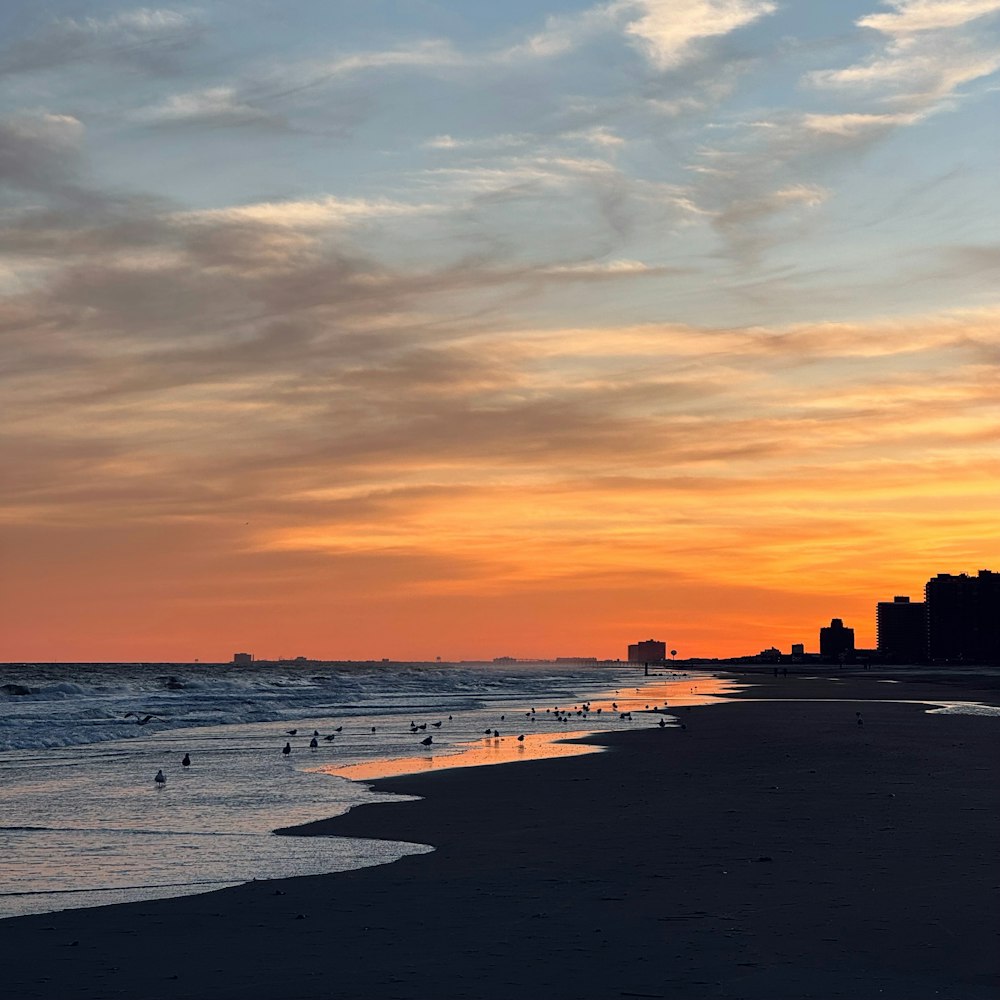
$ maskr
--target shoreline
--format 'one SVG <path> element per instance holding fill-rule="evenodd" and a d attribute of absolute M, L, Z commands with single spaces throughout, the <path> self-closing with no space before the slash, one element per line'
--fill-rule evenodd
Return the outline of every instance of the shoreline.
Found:
<path fill-rule="evenodd" d="M 0 920 L 0 937 L 11 994 L 18 997 L 229 997 L 253 1000 L 321 994 L 339 997 L 510 997 L 515 991 L 555 998 L 645 996 L 761 998 L 950 996 L 960 1000 L 994 997 L 998 985 L 996 817 L 1000 799 L 997 719 L 967 715 L 927 714 L 925 706 L 893 703 L 904 692 L 871 676 L 813 679 L 730 676 L 753 686 L 719 704 L 677 711 L 688 728 L 645 729 L 584 737 L 609 752 L 375 780 L 377 789 L 421 796 L 419 801 L 371 804 L 282 834 L 362 836 L 433 845 L 434 852 L 351 872 L 245 885 L 199 895 Z M 999 702 L 989 677 L 982 686 L 962 682 L 948 700 L 939 684 L 907 683 L 907 700 Z M 869 700 L 860 728 L 853 708 L 831 699 Z"/>

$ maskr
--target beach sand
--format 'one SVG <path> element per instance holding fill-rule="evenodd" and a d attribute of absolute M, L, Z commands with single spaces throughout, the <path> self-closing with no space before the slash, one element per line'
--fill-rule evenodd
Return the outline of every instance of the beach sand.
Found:
<path fill-rule="evenodd" d="M 924 706 L 828 700 L 908 698 L 998 700 L 987 682 L 883 684 L 875 676 L 855 675 L 838 680 L 758 677 L 746 700 L 678 711 L 686 727 L 589 736 L 609 753 L 384 779 L 378 788 L 423 796 L 420 802 L 370 805 L 296 831 L 300 834 L 366 836 L 433 844 L 435 852 L 360 871 L 247 885 L 203 895 L 0 921 L 3 995 L 13 998 L 356 998 L 693 998 L 911 1000 L 995 1000 L 1000 993 L 998 822 L 1000 718 L 926 713 Z"/>

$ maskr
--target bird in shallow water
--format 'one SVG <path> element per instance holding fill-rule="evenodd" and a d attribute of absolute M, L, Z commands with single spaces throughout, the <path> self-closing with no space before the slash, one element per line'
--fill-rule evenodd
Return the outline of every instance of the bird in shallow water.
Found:
<path fill-rule="evenodd" d="M 134 717 L 138 725 L 143 726 L 147 724 L 152 720 L 161 721 L 160 718 L 153 715 L 147 714 L 143 716 L 139 713 L 133 712 L 129 712 L 125 714 L 124 718 Z"/>
<path fill-rule="evenodd" d="M 442 725 L 442 721 L 438 721 L 438 722 L 431 723 L 432 727 L 436 728 L 440 728 Z"/>
<path fill-rule="evenodd" d="M 157 786 L 157 787 L 161 788 L 165 786 L 166 782 L 166 778 L 161 768 L 156 773 L 154 780 Z"/>
<path fill-rule="evenodd" d="M 331 742 L 335 739 L 335 734 L 330 734 L 324 737 L 324 741 Z"/>
<path fill-rule="evenodd" d="M 318 748 L 318 742 L 315 736 L 311 739 L 309 744 L 310 748 L 314 750 Z"/>
<path fill-rule="evenodd" d="M 428 736 L 419 742 L 424 746 L 428 746 L 432 744 L 433 740 L 433 736 Z"/>
<path fill-rule="evenodd" d="M 518 742 L 523 742 L 525 738 L 523 734 L 520 734 L 517 738 Z"/>
<path fill-rule="evenodd" d="M 283 755 L 287 756 L 291 754 L 291 748 L 290 743 L 286 742 L 286 743 L 282 750 Z"/>
<path fill-rule="evenodd" d="M 291 729 L 286 731 L 287 736 L 288 735 L 293 736 L 297 735 L 298 730 L 296 729 Z"/>
<path fill-rule="evenodd" d="M 190 755 L 186 753 L 183 758 L 181 762 L 183 767 L 188 768 L 191 764 Z"/>

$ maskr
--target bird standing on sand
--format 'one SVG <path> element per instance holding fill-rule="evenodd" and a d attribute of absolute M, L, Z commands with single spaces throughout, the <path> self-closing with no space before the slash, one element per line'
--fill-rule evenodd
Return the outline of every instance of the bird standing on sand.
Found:
<path fill-rule="evenodd" d="M 518 742 L 523 742 L 525 738 L 523 734 L 520 734 L 517 738 Z"/>
<path fill-rule="evenodd" d="M 163 788 L 166 783 L 166 778 L 161 768 L 156 773 L 154 780 L 158 788 Z"/>
<path fill-rule="evenodd" d="M 433 738 L 432 736 L 428 736 L 419 742 L 424 746 L 428 746 L 432 744 Z"/>
<path fill-rule="evenodd" d="M 186 753 L 183 758 L 181 763 L 183 767 L 188 768 L 191 764 L 190 755 Z"/>
<path fill-rule="evenodd" d="M 282 750 L 283 755 L 287 756 L 291 754 L 291 748 L 290 743 L 286 742 L 286 743 Z"/>

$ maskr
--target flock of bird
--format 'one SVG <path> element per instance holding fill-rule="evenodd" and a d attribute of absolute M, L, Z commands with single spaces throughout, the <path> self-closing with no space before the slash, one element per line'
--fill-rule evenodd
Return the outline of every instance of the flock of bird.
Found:
<path fill-rule="evenodd" d="M 591 701 L 586 701 L 570 709 L 557 706 L 545 709 L 543 714 L 533 707 L 523 715 L 532 724 L 543 715 L 551 716 L 549 721 L 565 724 L 576 718 L 587 720 L 591 715 L 602 716 L 602 707 L 593 708 Z M 344 726 L 340 725 L 322 737 L 319 730 L 313 729 L 308 745 L 311 751 L 318 751 L 320 740 L 333 744 L 338 734 L 343 733 Z M 444 719 L 428 723 L 411 720 L 408 729 L 413 736 L 427 731 L 428 727 L 439 730 L 444 726 Z M 611 705 L 611 710 L 622 721 L 633 721 L 632 710 L 622 710 L 615 700 Z M 144 725 L 154 719 L 161 721 L 157 716 L 128 712 L 124 718 L 134 717 L 139 725 Z M 499 728 L 488 727 L 482 732 L 486 739 L 499 740 L 503 738 Z M 156 786 L 162 789 L 166 783 L 166 777 L 160 768 L 154 779 Z M 667 702 L 662 705 L 645 705 L 645 710 L 657 713 L 667 711 Z M 291 741 L 287 739 L 280 753 L 287 759 L 293 752 Z M 421 747 L 433 746 L 433 734 L 429 734 L 418 741 Z M 301 732 L 297 727 L 285 730 L 285 736 L 294 738 Z M 190 753 L 186 753 L 181 763 L 185 769 L 191 766 Z M 526 734 L 520 732 L 515 738 L 520 743 L 524 743 Z M 661 718 L 658 723 L 659 728 L 666 728 L 667 722 Z M 506 714 L 501 714 L 498 719 L 502 723 L 506 722 Z M 375 733 L 378 729 L 372 725 L 370 732 Z M 447 721 L 453 721 L 453 716 L 448 714 Z"/>

